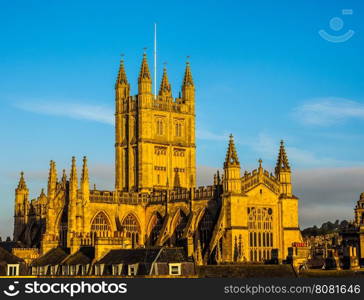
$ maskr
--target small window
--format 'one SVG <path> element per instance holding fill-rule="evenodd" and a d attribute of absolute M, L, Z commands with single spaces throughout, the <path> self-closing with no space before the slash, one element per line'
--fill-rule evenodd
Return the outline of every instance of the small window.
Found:
<path fill-rule="evenodd" d="M 69 269 L 67 265 L 65 266 L 63 266 L 63 275 L 68 276 L 69 274 Z"/>
<path fill-rule="evenodd" d="M 44 276 L 42 275 L 46 275 L 45 272 L 45 267 L 43 266 L 41 266 L 39 270 L 39 275 Z"/>
<path fill-rule="evenodd" d="M 19 276 L 19 265 L 17 264 L 8 264 L 7 267 L 7 276 Z"/>
<path fill-rule="evenodd" d="M 128 268 L 128 274 L 129 276 L 133 276 L 137 275 L 137 266 L 135 265 L 129 265 Z"/>
<path fill-rule="evenodd" d="M 70 271 L 71 275 L 76 275 L 76 266 L 75 265 L 71 265 L 70 268 L 71 270 Z"/>
<path fill-rule="evenodd" d="M 119 275 L 119 265 L 112 265 L 112 274 L 115 276 Z"/>
<path fill-rule="evenodd" d="M 181 264 L 169 264 L 169 275 L 181 275 Z"/>
<path fill-rule="evenodd" d="M 101 266 L 99 265 L 95 265 L 95 275 L 97 276 L 101 276 L 102 275 L 101 272 Z"/>
<path fill-rule="evenodd" d="M 87 265 L 82 265 L 81 268 L 82 275 L 87 275 Z"/>

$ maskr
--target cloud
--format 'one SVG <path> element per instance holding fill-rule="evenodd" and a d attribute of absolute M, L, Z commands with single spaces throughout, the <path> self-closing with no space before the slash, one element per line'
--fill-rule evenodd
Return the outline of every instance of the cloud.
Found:
<path fill-rule="evenodd" d="M 75 103 L 56 101 L 57 102 L 41 101 L 23 101 L 14 105 L 18 108 L 27 111 L 47 115 L 51 115 L 69 117 L 69 118 L 87 120 L 98 122 L 110 125 L 114 125 L 114 114 L 113 110 L 109 107 L 104 106 L 100 105 L 91 105 L 79 103 Z"/>
<path fill-rule="evenodd" d="M 294 146 L 290 146 L 290 145 L 286 143 L 285 148 L 290 162 L 297 166 L 314 167 L 336 165 L 351 164 L 354 162 L 347 162 L 339 160 L 325 156 L 320 156 L 313 152 L 306 149 L 302 149 Z M 263 159 L 270 161 L 275 160 L 278 154 L 280 140 L 269 135 L 261 131 L 256 138 L 250 139 L 236 139 L 237 143 L 245 145 L 250 147 L 254 151 Z"/>
<path fill-rule="evenodd" d="M 334 221 L 337 219 L 353 219 L 354 215 L 353 211 L 355 204 L 359 197 L 360 193 L 364 191 L 364 167 L 343 167 L 341 168 L 319 168 L 304 170 L 297 170 L 292 173 L 293 190 L 295 195 L 299 196 L 301 223 L 302 228 L 316 224 L 319 225 L 326 221 Z"/>
<path fill-rule="evenodd" d="M 197 129 L 196 131 L 196 135 L 197 139 L 215 141 L 228 141 L 228 134 L 217 134 L 212 132 L 208 130 L 202 129 Z"/>
<path fill-rule="evenodd" d="M 79 103 L 71 103 L 68 101 L 55 101 L 51 102 L 47 101 L 23 101 L 15 104 L 16 108 L 26 111 L 40 114 L 60 116 L 76 119 L 80 119 L 98 122 L 110 125 L 114 125 L 114 112 L 112 108 L 100 105 L 91 105 Z M 228 141 L 228 133 L 221 134 L 217 134 L 205 129 L 196 129 L 196 135 L 197 139 L 215 141 Z"/>
<path fill-rule="evenodd" d="M 325 126 L 329 126 L 346 121 L 348 119 L 359 119 L 364 120 L 364 104 L 347 99 L 343 98 L 327 97 L 329 98 L 317 98 L 309 101 L 295 108 L 293 112 L 293 117 L 297 120 L 303 124 L 308 125 Z"/>

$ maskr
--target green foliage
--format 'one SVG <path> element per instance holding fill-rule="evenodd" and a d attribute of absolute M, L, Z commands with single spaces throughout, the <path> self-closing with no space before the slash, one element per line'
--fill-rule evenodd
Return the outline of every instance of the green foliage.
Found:
<path fill-rule="evenodd" d="M 340 222 L 337 220 L 333 223 L 329 221 L 322 224 L 320 228 L 318 228 L 315 224 L 313 227 L 309 227 L 303 230 L 302 231 L 302 235 L 307 237 L 309 236 L 313 236 L 329 234 L 331 233 L 338 232 L 343 229 L 347 227 L 349 223 L 345 220 L 344 220 Z"/>

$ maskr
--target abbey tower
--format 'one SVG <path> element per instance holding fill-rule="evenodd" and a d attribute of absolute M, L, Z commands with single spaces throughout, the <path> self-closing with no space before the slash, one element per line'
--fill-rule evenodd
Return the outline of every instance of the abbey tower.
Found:
<path fill-rule="evenodd" d="M 174 99 L 172 95 L 172 88 L 169 82 L 166 68 L 164 68 L 163 75 L 158 95 L 152 95 L 152 82 L 146 55 L 144 53 L 138 81 L 138 95 L 130 96 L 130 88 L 124 67 L 125 62 L 121 61 L 120 68 L 115 87 L 116 94 L 115 131 L 116 140 L 115 145 L 116 162 L 115 167 L 115 189 L 121 191 L 134 191 L 149 192 L 154 190 L 195 187 L 196 179 L 195 152 L 195 105 L 194 86 L 189 62 L 186 66 L 180 97 Z"/>

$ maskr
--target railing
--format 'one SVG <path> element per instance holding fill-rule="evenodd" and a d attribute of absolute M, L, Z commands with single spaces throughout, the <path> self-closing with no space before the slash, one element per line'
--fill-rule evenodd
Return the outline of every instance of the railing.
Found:
<path fill-rule="evenodd" d="M 152 204 L 157 204 L 164 203 L 167 201 L 175 202 L 184 201 L 188 201 L 206 199 L 214 199 L 217 195 L 215 186 L 204 186 L 196 188 L 190 189 L 180 188 L 182 189 L 159 191 L 154 191 L 150 193 L 124 192 L 122 191 L 117 192 L 113 191 L 104 191 L 90 190 L 90 202 L 97 203 L 110 203 L 129 204 L 134 205 L 145 204 L 143 205 Z"/>

